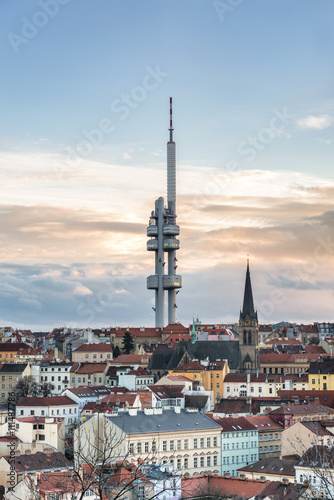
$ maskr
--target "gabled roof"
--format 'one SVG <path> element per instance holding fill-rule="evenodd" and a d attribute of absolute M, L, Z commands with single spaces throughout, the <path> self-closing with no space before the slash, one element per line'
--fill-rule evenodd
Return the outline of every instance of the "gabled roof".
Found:
<path fill-rule="evenodd" d="M 301 459 L 298 464 L 298 466 L 307 467 L 317 467 L 322 466 L 326 463 L 329 465 L 327 465 L 333 472 L 334 466 L 334 448 L 324 446 L 316 445 L 309 448 L 303 455 Z"/>
<path fill-rule="evenodd" d="M 187 371 L 191 372 L 196 371 L 205 371 L 205 367 L 198 361 L 192 361 L 192 362 L 182 365 L 180 365 L 176 368 L 173 369 L 174 372 L 183 372 Z"/>

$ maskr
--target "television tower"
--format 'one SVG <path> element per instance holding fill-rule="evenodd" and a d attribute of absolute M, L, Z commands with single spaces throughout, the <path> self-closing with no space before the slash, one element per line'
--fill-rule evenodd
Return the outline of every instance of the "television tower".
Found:
<path fill-rule="evenodd" d="M 176 147 L 173 137 L 172 112 L 172 98 L 170 98 L 170 117 L 169 140 L 167 143 L 167 207 L 165 207 L 164 200 L 161 196 L 155 203 L 155 210 L 152 211 L 147 229 L 147 236 L 151 238 L 147 241 L 147 251 L 155 251 L 155 274 L 147 277 L 147 288 L 155 290 L 155 327 L 164 327 L 165 315 L 165 298 L 164 293 L 166 289 L 168 293 L 168 324 L 172 324 L 176 323 L 176 290 L 182 287 L 182 277 L 176 274 L 177 265 L 176 250 L 178 250 L 180 245 L 179 240 L 175 238 L 180 232 L 179 227 L 176 223 Z M 167 275 L 165 272 L 165 253 L 167 253 Z"/>

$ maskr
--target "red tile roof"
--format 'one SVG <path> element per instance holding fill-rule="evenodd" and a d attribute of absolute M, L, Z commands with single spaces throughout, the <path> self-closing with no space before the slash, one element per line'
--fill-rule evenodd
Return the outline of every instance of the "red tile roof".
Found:
<path fill-rule="evenodd" d="M 245 418 L 260 431 L 277 430 L 283 430 L 283 428 L 281 424 L 280 424 L 271 417 L 268 415 L 258 415 L 256 416 L 249 416 L 251 417 L 246 416 Z"/>
<path fill-rule="evenodd" d="M 182 392 L 183 386 L 177 385 L 152 385 L 147 388 L 152 391 L 159 400 L 173 398 L 184 398 L 184 394 Z"/>
<path fill-rule="evenodd" d="M 42 407 L 55 406 L 69 406 L 78 405 L 78 403 L 75 403 L 73 400 L 66 396 L 55 396 L 49 397 L 35 396 L 37 397 L 32 396 L 28 397 L 21 397 L 19 398 L 16 406 L 19 407 L 44 406 Z"/>
<path fill-rule="evenodd" d="M 152 374 L 150 372 L 143 368 L 139 367 L 138 369 L 129 371 L 127 374 L 127 375 L 144 376 L 148 376 L 152 377 Z"/>
<path fill-rule="evenodd" d="M 192 371 L 203 371 L 206 369 L 205 368 L 200 362 L 196 361 L 192 361 L 192 362 L 182 365 L 180 365 L 172 370 L 174 372 L 183 372 L 187 371 L 191 372 Z"/>
<path fill-rule="evenodd" d="M 18 473 L 25 473 L 31 471 L 38 471 L 58 469 L 63 469 L 67 470 L 72 467 L 71 463 L 61 452 L 45 453 L 41 452 L 37 452 L 30 455 L 20 455 L 15 457 L 15 471 Z M 9 460 L 9 456 L 4 456 L 5 460 Z"/>
<path fill-rule="evenodd" d="M 112 361 L 113 365 L 120 364 L 124 364 L 126 363 L 131 365 L 132 364 L 145 364 L 149 362 L 150 358 L 150 356 L 146 354 L 146 355 L 125 354 L 118 356 L 117 358 Z"/>
<path fill-rule="evenodd" d="M 244 417 L 227 417 L 223 418 L 211 418 L 222 427 L 222 432 L 237 432 L 249 430 L 258 430 L 255 426 Z"/>
<path fill-rule="evenodd" d="M 1 343 L 0 341 L 0 352 L 16 352 L 20 350 L 21 349 L 26 349 L 31 348 L 28 344 L 20 342 L 16 343 L 9 342 Z"/>
<path fill-rule="evenodd" d="M 86 343 L 77 348 L 73 350 L 73 353 L 82 352 L 90 352 L 94 353 L 97 352 L 102 353 L 106 353 L 113 352 L 112 346 L 110 344 L 102 343 Z"/>
<path fill-rule="evenodd" d="M 235 498 L 243 498 L 246 500 L 255 496 L 260 496 L 264 488 L 270 484 L 270 481 L 261 482 L 258 480 L 252 480 L 248 479 L 242 480 L 238 478 L 226 478 L 222 476 L 214 475 L 208 475 L 202 476 L 198 475 L 189 477 L 188 478 L 182 477 L 181 481 L 182 495 L 182 499 L 191 498 L 197 495 L 197 498 L 205 498 L 210 495 L 217 495 L 217 491 L 223 497 L 231 498 L 235 496 Z"/>
<path fill-rule="evenodd" d="M 104 373 L 108 365 L 106 362 L 104 363 L 81 363 L 79 367 L 75 372 L 77 375 L 87 374 Z"/>
<path fill-rule="evenodd" d="M 260 374 L 252 373 L 254 374 L 238 373 L 227 373 L 224 379 L 224 383 L 247 383 L 247 378 L 249 375 L 250 379 L 250 383 L 265 383 L 268 375 L 264 373 L 258 373 Z"/>

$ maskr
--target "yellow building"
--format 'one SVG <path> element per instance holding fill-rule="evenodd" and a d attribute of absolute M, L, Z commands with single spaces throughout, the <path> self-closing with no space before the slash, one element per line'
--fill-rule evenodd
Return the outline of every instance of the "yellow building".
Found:
<path fill-rule="evenodd" d="M 309 390 L 334 390 L 334 359 L 330 358 L 331 359 L 322 359 L 318 361 L 310 363 L 309 371 L 308 376 L 308 386 Z"/>
<path fill-rule="evenodd" d="M 202 386 L 207 391 L 213 391 L 214 401 L 220 400 L 223 396 L 223 382 L 226 375 L 230 371 L 228 365 L 225 361 L 203 362 L 203 364 L 197 361 L 193 361 L 185 365 L 180 366 L 174 369 L 169 371 L 169 375 L 182 375 L 192 380 L 194 384 L 194 389 L 197 386 Z"/>

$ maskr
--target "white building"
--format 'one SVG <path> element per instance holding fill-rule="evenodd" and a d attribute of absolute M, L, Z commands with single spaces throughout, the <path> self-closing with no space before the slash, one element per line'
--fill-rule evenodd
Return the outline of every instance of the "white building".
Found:
<path fill-rule="evenodd" d="M 266 392 L 267 388 L 266 384 L 267 378 L 267 374 L 263 373 L 229 373 L 224 377 L 223 390 L 223 398 L 234 397 L 263 397 L 267 396 Z"/>
<path fill-rule="evenodd" d="M 20 397 L 16 406 L 16 418 L 25 417 L 52 417 L 63 418 L 65 421 L 66 428 L 76 423 L 79 419 L 79 405 L 75 402 L 66 396 L 42 397 Z"/>

